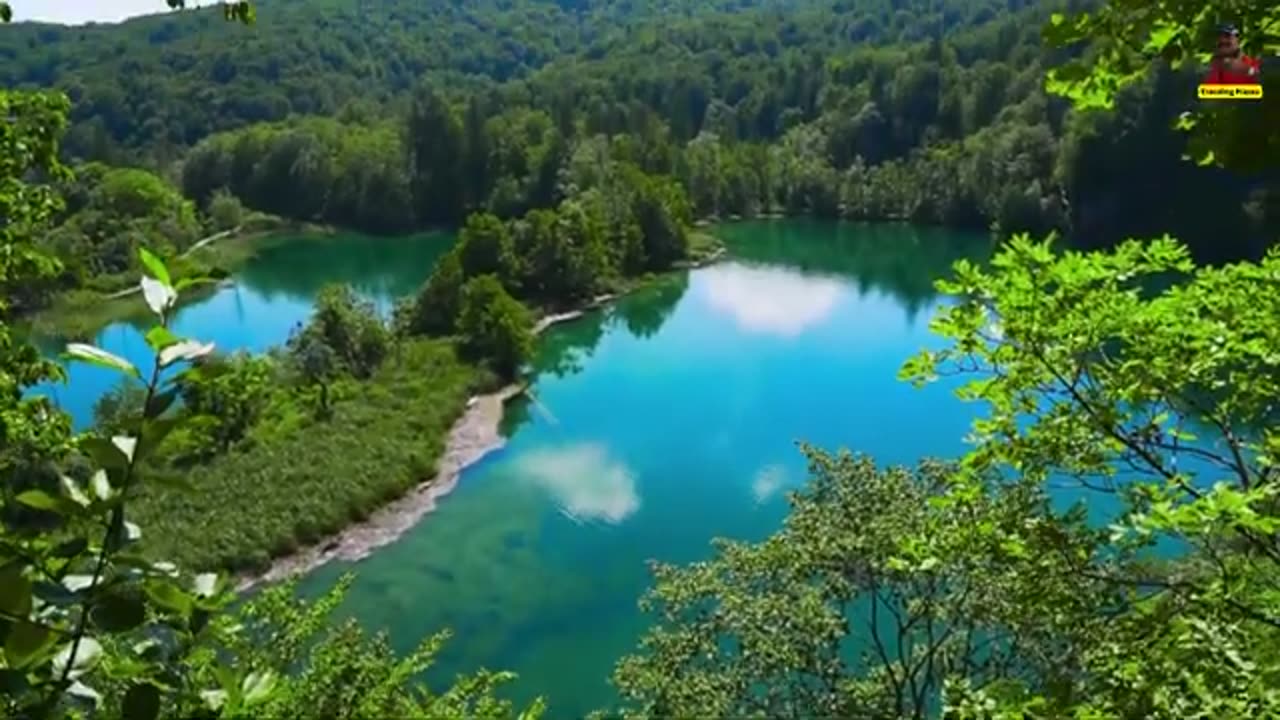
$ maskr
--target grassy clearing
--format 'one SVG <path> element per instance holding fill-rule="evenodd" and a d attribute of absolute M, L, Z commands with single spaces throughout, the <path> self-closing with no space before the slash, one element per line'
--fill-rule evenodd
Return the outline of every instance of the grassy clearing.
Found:
<path fill-rule="evenodd" d="M 716 236 L 705 230 L 695 229 L 689 233 L 689 248 L 688 261 L 694 263 L 703 261 L 713 256 L 724 248 L 724 243 Z"/>
<path fill-rule="evenodd" d="M 470 394 L 492 385 L 492 379 L 458 360 L 451 342 L 416 340 L 406 341 L 368 382 L 350 380 L 336 385 L 332 418 L 313 421 L 313 406 L 295 392 L 280 392 L 245 442 L 227 454 L 181 472 L 196 488 L 188 494 L 166 488 L 141 496 L 131 514 L 147 531 L 147 547 L 186 568 L 264 569 L 272 558 L 284 555 L 366 518 L 370 513 L 434 474 L 452 424 L 459 417 Z"/>

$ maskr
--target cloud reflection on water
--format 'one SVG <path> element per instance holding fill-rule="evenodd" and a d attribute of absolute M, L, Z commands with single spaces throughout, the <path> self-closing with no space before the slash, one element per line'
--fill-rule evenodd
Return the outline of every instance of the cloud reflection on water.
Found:
<path fill-rule="evenodd" d="M 757 504 L 764 504 L 776 495 L 785 486 L 787 479 L 785 468 L 778 464 L 771 464 L 760 469 L 753 479 L 751 486 L 751 492 Z"/>
<path fill-rule="evenodd" d="M 732 316 L 740 329 L 748 332 L 770 334 L 789 338 L 798 336 L 805 330 L 826 320 L 836 307 L 846 289 L 845 285 L 837 279 L 804 276 L 792 270 L 774 267 L 756 267 L 733 263 L 711 266 L 703 271 L 711 307 Z"/>
<path fill-rule="evenodd" d="M 578 520 L 597 520 L 612 524 L 618 524 L 637 511 L 641 505 L 634 474 L 624 463 L 611 458 L 605 446 L 593 443 L 582 443 L 558 448 L 532 450 L 514 460 L 518 472 L 550 493 L 564 511 Z"/>

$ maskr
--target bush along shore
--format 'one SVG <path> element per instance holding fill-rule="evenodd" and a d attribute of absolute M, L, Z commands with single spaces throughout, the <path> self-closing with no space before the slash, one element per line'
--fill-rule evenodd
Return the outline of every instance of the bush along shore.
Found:
<path fill-rule="evenodd" d="M 717 259 L 722 247 L 706 232 L 692 232 L 679 188 L 639 177 L 640 184 L 622 196 L 615 222 L 602 215 L 606 207 L 576 200 L 508 222 L 484 213 L 468 217 L 454 248 L 440 260 L 419 293 L 401 301 L 388 321 L 348 286 L 329 286 L 318 295 L 312 317 L 284 345 L 263 355 L 214 354 L 201 358 L 175 384 L 173 407 L 166 411 L 177 426 L 139 471 L 157 480 L 135 500 L 131 515 L 148 528 L 143 549 L 187 567 L 238 572 L 241 586 L 288 577 L 334 557 L 359 558 L 407 530 L 455 485 L 460 471 L 502 443 L 498 428 L 505 402 L 523 391 L 521 373 L 538 334 L 664 275 Z M 95 432 L 107 437 L 120 433 L 143 405 L 142 389 L 126 384 L 106 395 L 95 410 Z M 610 232 L 629 238 L 631 253 L 611 252 Z M 173 485 L 187 486 L 189 492 L 171 492 Z"/>

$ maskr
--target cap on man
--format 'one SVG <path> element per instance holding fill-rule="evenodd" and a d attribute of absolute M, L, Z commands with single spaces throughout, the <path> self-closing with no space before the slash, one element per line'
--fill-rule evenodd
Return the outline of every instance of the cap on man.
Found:
<path fill-rule="evenodd" d="M 1256 59 L 1245 56 L 1241 50 L 1238 29 L 1231 23 L 1220 25 L 1213 59 L 1208 73 L 1203 82 L 1208 85 L 1243 85 L 1260 84 L 1260 62 Z"/>

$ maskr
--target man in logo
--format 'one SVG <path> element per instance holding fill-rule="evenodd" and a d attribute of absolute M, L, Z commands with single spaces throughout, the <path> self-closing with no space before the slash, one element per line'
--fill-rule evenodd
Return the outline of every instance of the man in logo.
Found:
<path fill-rule="evenodd" d="M 1241 50 L 1238 30 L 1232 23 L 1220 26 L 1216 48 L 1209 72 L 1203 83 L 1207 85 L 1253 85 L 1260 84 L 1260 61 L 1244 55 Z"/>

